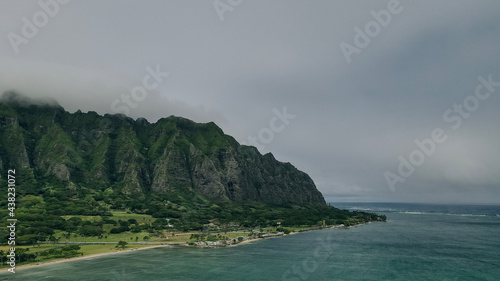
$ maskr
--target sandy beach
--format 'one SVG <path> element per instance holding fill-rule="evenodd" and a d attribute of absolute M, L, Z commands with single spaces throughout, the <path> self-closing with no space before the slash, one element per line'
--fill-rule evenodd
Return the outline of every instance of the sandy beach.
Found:
<path fill-rule="evenodd" d="M 90 259 L 103 256 L 119 254 L 134 251 L 149 249 L 163 247 L 168 247 L 171 245 L 153 245 L 151 246 L 142 247 L 138 248 L 134 248 L 123 250 L 119 250 L 111 252 L 107 252 L 103 253 L 88 255 L 77 257 L 62 259 L 44 262 L 41 262 L 16 266 L 16 271 L 29 268 L 46 265 L 51 264 L 55 264 L 74 261 Z M 0 269 L 0 273 L 7 272 L 10 267 Z"/>

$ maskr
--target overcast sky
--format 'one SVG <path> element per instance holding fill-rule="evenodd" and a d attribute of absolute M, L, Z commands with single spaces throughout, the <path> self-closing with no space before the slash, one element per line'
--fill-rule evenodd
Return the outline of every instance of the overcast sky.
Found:
<path fill-rule="evenodd" d="M 408 0 L 356 1 L 228 0 L 120 1 L 39 1 L 50 4 L 44 8 L 36 1 L 11 1 L 0 1 L 0 91 L 14 89 L 33 97 L 47 96 L 55 98 L 69 111 L 96 111 L 101 114 L 127 110 L 132 118 L 145 117 L 152 122 L 170 115 L 182 116 L 198 122 L 214 121 L 226 132 L 242 143 L 256 136 L 261 153 L 272 152 L 278 160 L 291 163 L 311 176 L 328 201 L 386 201 L 452 203 L 500 203 L 500 87 L 496 81 L 500 81 L 500 1 L 412 1 Z M 134 100 L 131 90 L 142 85 L 145 77 L 150 89 Z M 428 139 L 437 128 L 436 141 L 420 150 L 414 141 Z M 407 167 L 399 170 L 401 155 L 415 169 L 410 176 Z M 283 115 L 284 106 L 291 117 L 284 122 L 275 116 L 277 111 Z M 147 78 L 152 70 L 160 72 L 157 80 Z M 128 106 L 121 100 L 122 96 L 132 98 Z"/>

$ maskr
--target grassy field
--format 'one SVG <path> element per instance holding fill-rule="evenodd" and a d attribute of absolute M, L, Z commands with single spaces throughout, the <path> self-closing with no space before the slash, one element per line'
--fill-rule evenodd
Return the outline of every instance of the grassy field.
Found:
<path fill-rule="evenodd" d="M 152 223 L 155 219 L 150 215 L 140 214 L 128 213 L 124 211 L 113 211 L 112 214 L 113 214 L 112 219 L 117 220 L 123 220 L 125 221 L 131 219 L 136 219 L 138 223 Z"/>
<path fill-rule="evenodd" d="M 150 215 L 140 214 L 128 213 L 125 211 L 114 211 L 113 210 L 111 219 L 118 220 L 123 220 L 125 221 L 131 219 L 136 219 L 138 223 L 150 223 L 154 221 L 155 219 Z M 98 216 L 88 216 L 74 215 L 71 215 L 67 216 L 62 216 L 63 218 L 67 220 L 73 217 L 76 217 L 80 218 L 85 221 L 98 221 L 102 220 L 102 217 Z"/>
<path fill-rule="evenodd" d="M 133 233 L 127 232 L 116 234 L 111 234 L 107 235 L 102 238 L 94 237 L 85 237 L 72 235 L 70 238 L 62 237 L 62 232 L 58 231 L 55 236 L 59 238 L 59 243 L 66 242 L 113 242 L 124 241 L 129 243 L 132 242 L 184 242 L 195 241 L 191 239 L 190 240 L 191 234 L 201 234 L 201 232 L 194 231 L 187 233 L 174 232 L 170 232 L 164 231 L 160 237 L 151 237 L 147 240 L 142 239 L 146 236 L 152 235 L 146 232 Z M 232 239 L 241 236 L 248 236 L 249 232 L 221 232 L 216 234 Z"/>
<path fill-rule="evenodd" d="M 143 232 L 134 233 L 126 232 L 117 234 L 107 234 L 100 238 L 96 237 L 86 237 L 73 234 L 68 238 L 63 236 L 64 231 L 55 231 L 55 236 L 59 242 L 116 242 L 120 241 L 133 242 L 139 242 L 148 241 L 148 239 L 145 240 L 144 237 L 148 237 L 150 238 L 149 242 L 154 242 L 159 240 L 155 237 L 151 237 L 152 234 L 142 231 Z M 130 219 L 135 219 L 138 224 L 148 224 L 153 222 L 156 220 L 150 215 L 128 213 L 124 211 L 113 211 L 111 219 L 117 221 L 121 220 L 126 221 Z M 85 221 L 101 221 L 103 217 L 97 216 L 63 216 L 63 218 L 67 220 L 73 217 L 78 217 Z M 117 227 L 109 224 L 105 224 L 102 229 L 107 233 L 109 233 L 112 228 Z M 169 234 L 163 234 L 166 236 Z"/>
<path fill-rule="evenodd" d="M 125 232 L 117 234 L 109 234 L 104 236 L 100 238 L 93 236 L 91 237 L 77 236 L 73 234 L 68 238 L 62 236 L 64 232 L 60 231 L 56 231 L 54 236 L 59 239 L 59 242 L 116 242 L 120 241 L 131 242 L 155 242 L 157 238 L 152 238 L 149 240 L 144 240 L 144 236 L 150 236 L 149 232 L 143 232 L 135 233 Z"/>

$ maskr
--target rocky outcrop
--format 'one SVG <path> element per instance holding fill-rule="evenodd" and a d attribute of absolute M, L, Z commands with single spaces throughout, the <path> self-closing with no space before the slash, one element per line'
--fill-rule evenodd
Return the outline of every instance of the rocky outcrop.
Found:
<path fill-rule="evenodd" d="M 208 157 L 204 157 L 202 161 L 195 164 L 193 168 L 193 185 L 194 189 L 200 192 L 201 194 L 210 199 L 214 199 L 227 197 L 226 194 L 226 189 L 222 182 L 221 177 L 219 172 L 216 168 L 214 164 Z"/>

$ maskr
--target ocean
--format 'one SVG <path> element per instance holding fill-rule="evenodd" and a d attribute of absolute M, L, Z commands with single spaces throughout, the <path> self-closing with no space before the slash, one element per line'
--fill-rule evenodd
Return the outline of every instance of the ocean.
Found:
<path fill-rule="evenodd" d="M 291 280 L 295 281 L 308 280 L 500 280 L 500 206 L 465 206 L 383 203 L 331 203 L 338 208 L 375 212 L 388 216 L 387 222 L 377 222 L 346 229 L 337 228 L 306 232 L 284 237 L 261 240 L 233 247 L 215 248 L 170 247 L 128 252 L 120 254 L 18 270 L 15 274 L 9 273 L 0 274 L 0 280 L 73 280 L 77 281 L 94 280 L 138 280 L 142 281 L 153 280 Z"/>

